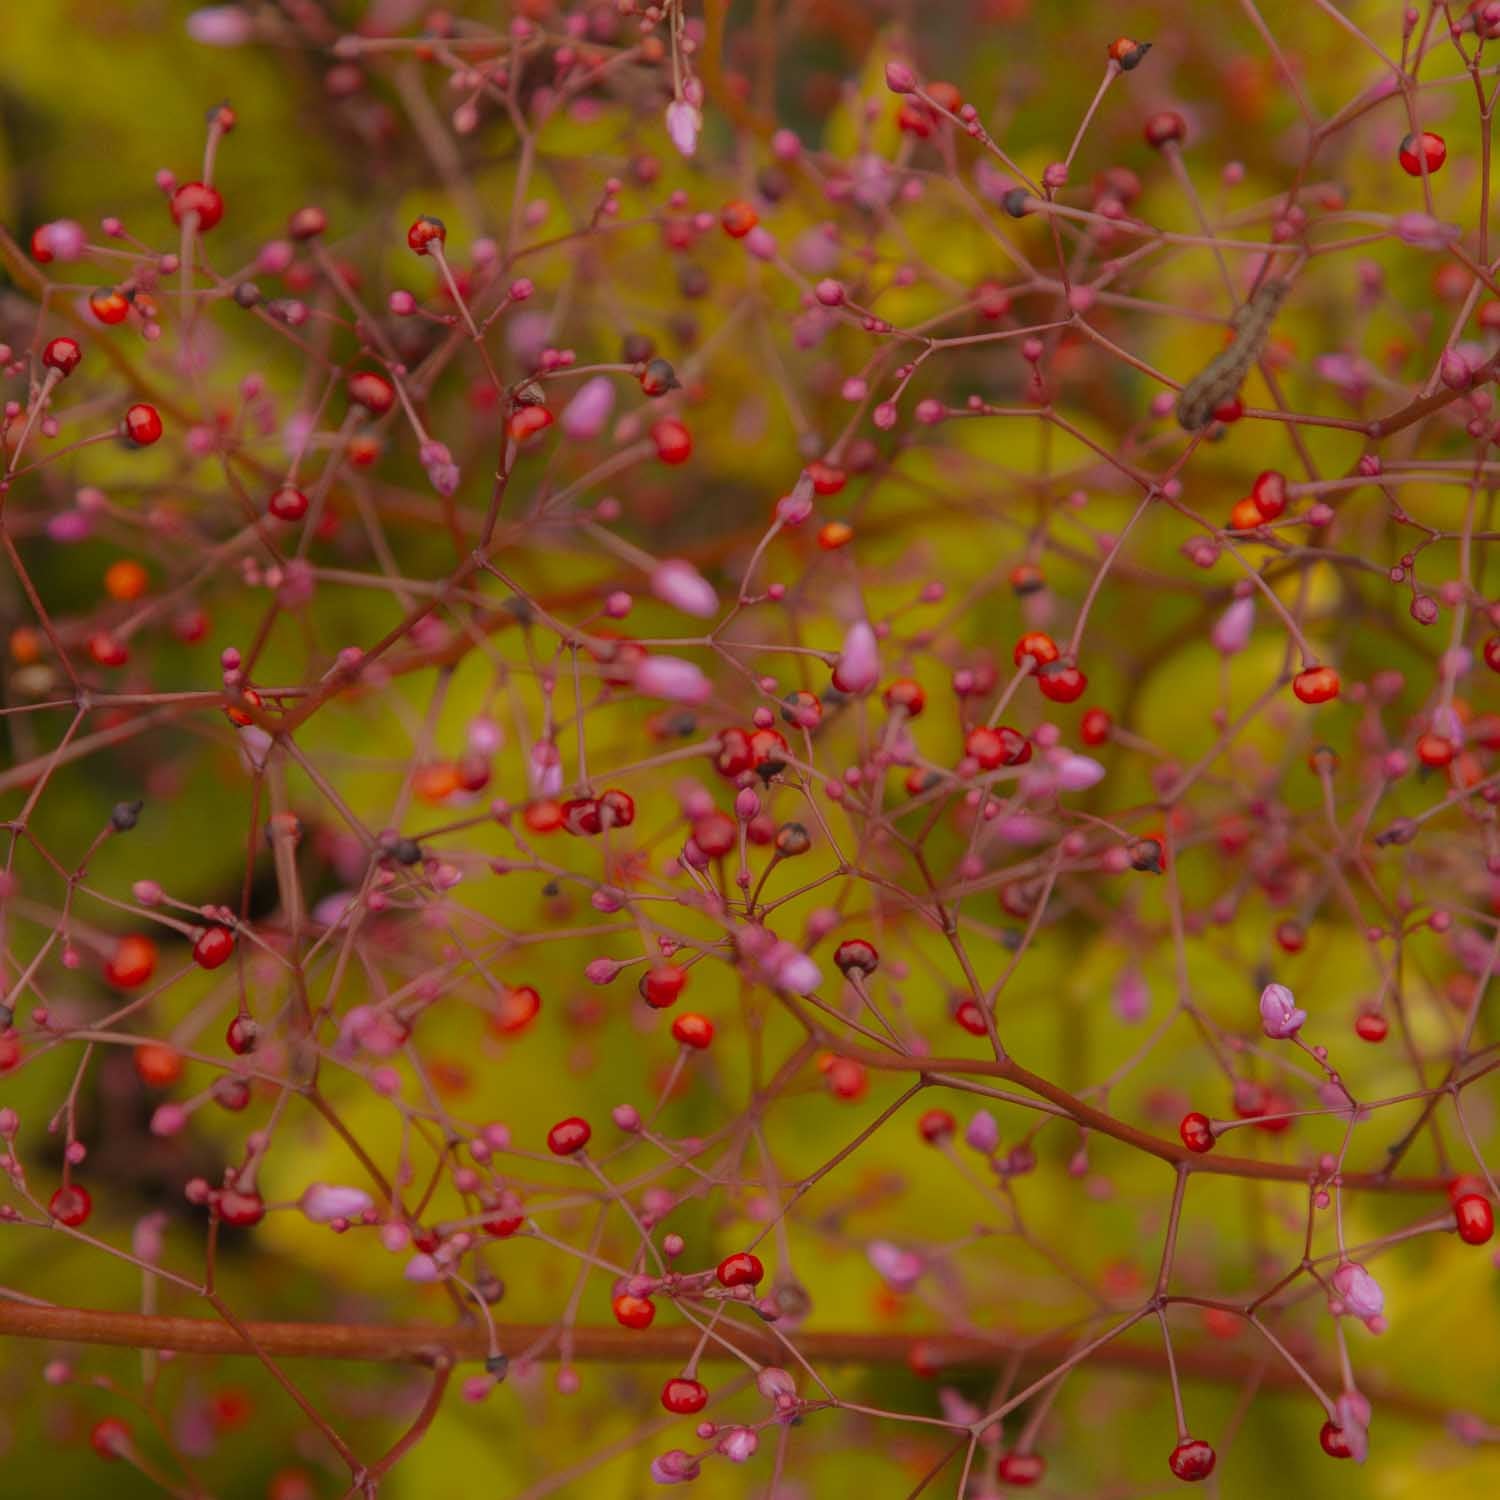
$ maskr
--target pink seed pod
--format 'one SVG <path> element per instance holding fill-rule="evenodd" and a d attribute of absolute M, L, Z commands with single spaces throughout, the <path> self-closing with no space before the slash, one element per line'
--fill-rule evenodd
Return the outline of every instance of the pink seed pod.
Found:
<path fill-rule="evenodd" d="M 691 705 L 703 704 L 712 696 L 712 684 L 698 666 L 684 659 L 671 656 L 648 656 L 636 668 L 634 682 L 636 689 L 645 696 Z"/>
<path fill-rule="evenodd" d="M 298 1201 L 298 1206 L 303 1215 L 314 1223 L 326 1224 L 336 1219 L 354 1219 L 373 1209 L 375 1205 L 371 1195 L 359 1188 L 314 1182 L 306 1188 Z"/>
<path fill-rule="evenodd" d="M 965 1130 L 965 1141 L 972 1149 L 987 1155 L 993 1154 L 999 1144 L 999 1129 L 994 1116 L 987 1110 L 982 1109 L 973 1116 Z"/>
<path fill-rule="evenodd" d="M 852 695 L 858 695 L 869 691 L 879 681 L 880 671 L 879 649 L 874 630 L 866 620 L 858 620 L 847 629 L 840 655 L 833 669 L 833 685 L 838 691 Z"/>

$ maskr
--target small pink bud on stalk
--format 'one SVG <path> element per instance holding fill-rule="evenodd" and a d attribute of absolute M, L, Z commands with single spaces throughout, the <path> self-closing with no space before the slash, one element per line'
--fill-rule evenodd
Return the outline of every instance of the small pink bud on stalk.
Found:
<path fill-rule="evenodd" d="M 1380 1332 L 1384 1325 L 1383 1313 L 1384 1303 L 1383 1291 L 1379 1284 L 1361 1264 L 1354 1262 L 1344 1262 L 1333 1274 L 1332 1285 L 1346 1312 L 1366 1322 L 1373 1332 Z"/>
<path fill-rule="evenodd" d="M 1282 1040 L 1294 1038 L 1307 1019 L 1307 1012 L 1297 1007 L 1293 993 L 1289 988 L 1278 983 L 1271 983 L 1264 988 L 1259 999 L 1259 1008 L 1264 1032 L 1268 1038 Z"/>
<path fill-rule="evenodd" d="M 697 665 L 682 658 L 668 656 L 650 656 L 641 662 L 635 671 L 634 686 L 645 696 L 697 706 L 707 701 L 712 695 L 712 684 Z"/>
<path fill-rule="evenodd" d="M 600 375 L 585 381 L 564 409 L 560 419 L 561 428 L 566 436 L 577 441 L 589 441 L 601 436 L 608 424 L 615 405 L 615 390 L 613 382 L 606 376 Z"/>
<path fill-rule="evenodd" d="M 880 669 L 878 646 L 874 630 L 866 620 L 860 620 L 851 625 L 846 633 L 841 653 L 832 673 L 833 686 L 840 692 L 855 695 L 869 691 L 879 679 Z"/>
<path fill-rule="evenodd" d="M 186 29 L 191 39 L 204 45 L 228 48 L 242 45 L 251 40 L 255 29 L 252 17 L 243 7 L 236 5 L 218 5 L 198 9 L 189 14 L 186 21 Z"/>
<path fill-rule="evenodd" d="M 1211 639 L 1216 650 L 1226 657 L 1234 655 L 1244 650 L 1249 641 L 1254 619 L 1254 601 L 1247 597 L 1234 600 L 1225 610 L 1213 627 Z"/>
<path fill-rule="evenodd" d="M 679 99 L 670 103 L 666 108 L 665 122 L 668 135 L 674 145 L 684 158 L 692 159 L 696 151 L 703 118 L 699 109 L 685 100 Z"/>
<path fill-rule="evenodd" d="M 316 1182 L 309 1185 L 299 1200 L 298 1207 L 305 1217 L 314 1223 L 327 1224 L 336 1219 L 354 1219 L 374 1208 L 374 1201 L 370 1194 L 356 1187 L 340 1186 Z"/>
<path fill-rule="evenodd" d="M 660 563 L 650 577 L 651 592 L 663 602 L 696 618 L 711 618 L 719 612 L 719 599 L 713 587 L 692 564 L 684 560 L 674 559 Z"/>
<path fill-rule="evenodd" d="M 910 67 L 898 61 L 889 61 L 885 67 L 885 80 L 887 88 L 894 93 L 905 94 L 913 92 L 917 83 L 916 77 Z"/>
<path fill-rule="evenodd" d="M 965 1141 L 972 1149 L 987 1155 L 991 1154 L 997 1149 L 999 1142 L 999 1129 L 994 1117 L 988 1110 L 980 1110 L 972 1118 L 965 1131 Z"/>
<path fill-rule="evenodd" d="M 909 1292 L 914 1288 L 925 1268 L 924 1260 L 917 1254 L 884 1240 L 874 1240 L 867 1246 L 867 1256 L 872 1266 L 893 1291 L 900 1293 Z"/>

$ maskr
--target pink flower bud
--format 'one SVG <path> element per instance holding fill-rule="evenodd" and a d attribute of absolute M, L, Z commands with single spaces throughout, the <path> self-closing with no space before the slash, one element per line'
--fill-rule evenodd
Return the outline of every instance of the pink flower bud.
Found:
<path fill-rule="evenodd" d="M 889 61 L 885 67 L 885 82 L 890 91 L 901 94 L 911 93 L 915 89 L 917 80 L 910 67 L 898 61 Z"/>
<path fill-rule="evenodd" d="M 1254 602 L 1250 597 L 1233 600 L 1214 625 L 1211 636 L 1214 647 L 1224 656 L 1231 656 L 1245 649 L 1250 636 L 1254 618 Z"/>
<path fill-rule="evenodd" d="M 187 1122 L 187 1113 L 181 1105 L 174 1103 L 164 1103 L 155 1110 L 150 1121 L 150 1130 L 153 1135 L 162 1138 L 170 1137 L 180 1132 Z"/>
<path fill-rule="evenodd" d="M 635 688 L 645 696 L 693 705 L 705 703 L 712 696 L 712 683 L 694 663 L 673 656 L 649 656 L 638 665 L 635 675 Z"/>
<path fill-rule="evenodd" d="M 1350 1314 L 1363 1320 L 1381 1317 L 1384 1305 L 1383 1292 L 1377 1281 L 1357 1262 L 1345 1262 L 1333 1273 L 1332 1286 Z"/>
<path fill-rule="evenodd" d="M 757 1389 L 763 1398 L 773 1403 L 796 1399 L 795 1381 L 785 1369 L 768 1365 L 759 1371 L 756 1378 Z"/>
<path fill-rule="evenodd" d="M 1273 1039 L 1289 1039 L 1295 1037 L 1307 1018 L 1306 1011 L 1296 1007 L 1294 993 L 1287 987 L 1278 983 L 1271 983 L 1264 988 L 1259 998 L 1259 1007 L 1263 1028 L 1267 1037 Z"/>
<path fill-rule="evenodd" d="M 617 961 L 606 958 L 598 958 L 589 962 L 585 968 L 585 975 L 589 982 L 598 985 L 606 985 L 613 982 L 624 966 Z"/>
<path fill-rule="evenodd" d="M 1149 1009 L 1150 999 L 1149 990 L 1143 977 L 1138 970 L 1132 968 L 1124 971 L 1117 982 L 1114 994 L 1114 1006 L 1116 1013 L 1122 1021 L 1137 1022 L 1145 1017 Z"/>
<path fill-rule="evenodd" d="M 607 427 L 615 405 L 615 390 L 613 382 L 607 376 L 599 375 L 586 380 L 563 411 L 559 423 L 567 437 L 580 441 L 588 441 L 598 437 Z"/>
<path fill-rule="evenodd" d="M 404 1269 L 404 1278 L 410 1281 L 420 1283 L 432 1283 L 441 1279 L 441 1270 L 431 1255 L 419 1254 L 412 1257 L 407 1263 Z"/>
<path fill-rule="evenodd" d="M 1106 774 L 1105 767 L 1097 761 L 1083 755 L 1067 754 L 1055 767 L 1053 772 L 1058 789 L 1069 791 L 1081 791 L 1096 785 Z"/>
<path fill-rule="evenodd" d="M 667 106 L 665 117 L 666 130 L 673 144 L 685 158 L 691 158 L 695 153 L 702 122 L 701 113 L 695 106 L 685 100 L 675 100 Z"/>
<path fill-rule="evenodd" d="M 725 1433 L 720 1442 L 720 1451 L 733 1462 L 740 1463 L 748 1461 L 758 1449 L 759 1439 L 754 1429 L 740 1426 L 731 1428 Z"/>
<path fill-rule="evenodd" d="M 880 663 L 876 635 L 867 620 L 859 620 L 850 626 L 845 636 L 840 656 L 834 667 L 832 677 L 833 685 L 839 692 L 856 695 L 869 691 L 879 679 Z"/>
<path fill-rule="evenodd" d="M 251 15 L 239 5 L 219 5 L 201 8 L 189 14 L 186 21 L 186 30 L 191 39 L 203 45 L 226 47 L 240 46 L 251 40 L 254 33 L 254 25 Z"/>
<path fill-rule="evenodd" d="M 913 1289 L 925 1268 L 922 1258 L 915 1253 L 883 1240 L 874 1240 L 867 1247 L 867 1255 L 871 1265 L 894 1291 L 904 1293 Z"/>
<path fill-rule="evenodd" d="M 718 613 L 720 606 L 716 591 L 691 563 L 677 558 L 660 563 L 650 576 L 650 587 L 656 598 L 696 618 L 711 618 Z"/>
<path fill-rule="evenodd" d="M 370 1194 L 356 1187 L 330 1185 L 315 1181 L 303 1192 L 298 1204 L 300 1210 L 311 1222 L 326 1224 L 335 1219 L 354 1219 L 374 1208 L 374 1201 Z"/>
<path fill-rule="evenodd" d="M 992 1154 L 999 1145 L 999 1132 L 997 1123 L 989 1110 L 980 1110 L 971 1119 L 965 1131 L 965 1141 L 972 1149 L 987 1155 Z"/>

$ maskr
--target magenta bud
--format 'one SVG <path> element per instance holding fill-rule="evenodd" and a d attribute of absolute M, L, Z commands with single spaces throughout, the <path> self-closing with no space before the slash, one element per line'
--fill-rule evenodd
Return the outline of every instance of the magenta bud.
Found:
<path fill-rule="evenodd" d="M 890 91 L 901 94 L 911 93 L 916 87 L 917 79 L 910 67 L 898 61 L 889 61 L 885 67 L 885 83 Z"/>

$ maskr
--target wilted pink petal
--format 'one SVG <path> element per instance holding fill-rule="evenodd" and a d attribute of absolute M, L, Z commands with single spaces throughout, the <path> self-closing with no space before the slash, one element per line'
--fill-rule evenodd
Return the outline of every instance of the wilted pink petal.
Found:
<path fill-rule="evenodd" d="M 422 445 L 419 451 L 419 458 L 435 491 L 442 497 L 447 498 L 454 494 L 459 486 L 461 474 L 447 447 L 442 443 L 430 442 Z"/>
<path fill-rule="evenodd" d="M 1332 1278 L 1332 1285 L 1350 1314 L 1361 1319 L 1377 1318 L 1383 1313 L 1384 1301 L 1382 1288 L 1364 1267 L 1354 1262 L 1344 1262 L 1335 1272 Z"/>
<path fill-rule="evenodd" d="M 1393 221 L 1392 228 L 1397 237 L 1407 244 L 1419 248 L 1434 250 L 1442 249 L 1457 240 L 1461 233 L 1459 226 L 1442 222 L 1426 214 L 1413 212 L 1400 215 Z"/>
<path fill-rule="evenodd" d="M 661 563 L 651 574 L 650 587 L 656 597 L 671 606 L 697 618 L 711 618 L 717 614 L 720 607 L 718 597 L 713 587 L 689 561 L 673 559 Z"/>
<path fill-rule="evenodd" d="M 584 383 L 564 409 L 560 419 L 561 428 L 567 437 L 580 441 L 588 441 L 598 437 L 606 428 L 612 415 L 615 402 L 614 384 L 607 376 L 599 375 L 591 378 Z"/>
<path fill-rule="evenodd" d="M 748 1461 L 758 1449 L 759 1439 L 755 1431 L 747 1427 L 740 1426 L 731 1428 L 723 1436 L 720 1441 L 720 1450 L 725 1457 L 736 1463 L 742 1463 Z"/>
<path fill-rule="evenodd" d="M 640 663 L 635 672 L 634 686 L 645 696 L 694 705 L 706 702 L 712 693 L 712 683 L 693 662 L 670 656 L 649 656 Z"/>
<path fill-rule="evenodd" d="M 869 691 L 879 679 L 880 665 L 877 638 L 868 621 L 860 620 L 851 625 L 846 633 L 841 653 L 832 673 L 833 686 L 842 693 L 857 694 Z"/>

